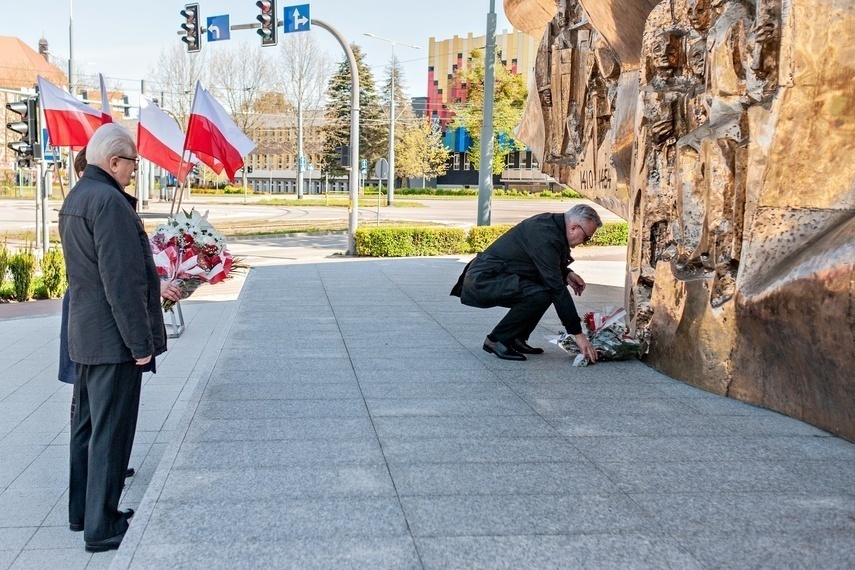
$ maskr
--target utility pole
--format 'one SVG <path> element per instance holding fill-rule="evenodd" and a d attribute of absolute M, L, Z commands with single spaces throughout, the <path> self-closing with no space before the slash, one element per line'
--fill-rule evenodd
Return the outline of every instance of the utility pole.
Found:
<path fill-rule="evenodd" d="M 75 86 L 76 80 L 74 72 L 73 30 L 73 0 L 69 0 L 69 58 L 68 65 L 69 93 L 73 96 L 75 93 Z M 74 154 L 69 147 L 67 168 L 69 189 L 71 189 L 77 180 L 77 176 L 74 170 Z"/>
<path fill-rule="evenodd" d="M 392 48 L 391 68 L 390 117 L 389 144 L 388 154 L 387 205 L 391 206 L 394 201 L 395 167 L 395 152 L 394 148 L 395 132 L 395 78 L 397 65 L 394 49 L 396 44 L 415 49 L 420 49 L 419 46 L 404 43 L 374 35 L 366 32 L 366 36 L 389 42 Z"/>
<path fill-rule="evenodd" d="M 297 103 L 297 115 L 298 147 L 297 151 L 298 155 L 297 176 L 297 182 L 296 195 L 297 199 L 302 199 L 303 195 L 303 173 L 306 161 L 303 155 L 303 137 L 302 114 L 302 88 Z"/>
<path fill-rule="evenodd" d="M 496 15 L 495 10 L 495 0 L 490 0 L 490 10 L 487 21 L 487 31 L 485 61 L 484 100 L 480 156 L 478 206 L 477 226 L 491 225 L 491 203 L 493 191 L 492 176 L 493 144 L 493 128 L 494 84 Z"/>

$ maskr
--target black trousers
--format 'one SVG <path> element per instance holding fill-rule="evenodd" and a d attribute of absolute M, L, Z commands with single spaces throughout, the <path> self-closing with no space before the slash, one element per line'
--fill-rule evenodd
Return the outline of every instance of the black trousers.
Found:
<path fill-rule="evenodd" d="M 543 285 L 526 280 L 521 279 L 519 289 L 513 298 L 503 301 L 500 306 L 510 307 L 509 311 L 502 320 L 498 323 L 490 334 L 491 338 L 506 344 L 514 339 L 527 340 L 552 302 L 552 298 L 549 292 Z"/>
<path fill-rule="evenodd" d="M 84 537 L 86 541 L 97 541 L 113 537 L 125 531 L 129 525 L 118 509 L 134 438 L 139 409 L 142 369 L 133 362 L 117 364 L 91 365 L 75 364 L 74 400 L 76 404 L 71 423 L 70 460 L 69 523 L 84 524 Z"/>

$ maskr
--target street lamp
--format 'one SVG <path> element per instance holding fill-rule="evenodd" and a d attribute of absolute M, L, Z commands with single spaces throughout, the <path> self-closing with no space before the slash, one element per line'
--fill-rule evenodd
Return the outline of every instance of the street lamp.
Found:
<path fill-rule="evenodd" d="M 387 205 L 391 206 L 394 200 L 394 183 L 395 177 L 394 156 L 394 142 L 395 134 L 394 130 L 395 120 L 395 84 L 396 62 L 394 53 L 394 49 L 396 44 L 415 49 L 420 49 L 420 46 L 411 45 L 375 35 L 370 33 L 366 33 L 363 35 L 391 43 L 392 49 L 392 66 L 391 81 L 390 104 L 390 126 L 389 141 L 388 164 L 388 179 L 387 184 L 388 188 Z"/>

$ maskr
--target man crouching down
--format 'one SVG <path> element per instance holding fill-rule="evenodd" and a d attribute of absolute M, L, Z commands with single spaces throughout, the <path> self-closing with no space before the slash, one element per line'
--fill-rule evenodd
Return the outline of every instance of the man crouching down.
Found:
<path fill-rule="evenodd" d="M 511 309 L 484 341 L 483 349 L 502 359 L 511 360 L 526 360 L 526 354 L 541 354 L 543 350 L 529 345 L 527 341 L 550 304 L 554 304 L 557 313 L 567 332 L 573 335 L 582 353 L 592 362 L 596 362 L 596 351 L 582 331 L 580 320 L 567 286 L 571 287 L 578 296 L 585 290 L 585 281 L 568 267 L 573 261 L 569 249 L 589 241 L 602 223 L 596 211 L 588 205 L 578 205 L 563 214 L 543 213 L 526 219 L 501 236 L 467 265 L 450 295 L 458 296 L 465 305 L 482 308 L 499 306 Z"/>

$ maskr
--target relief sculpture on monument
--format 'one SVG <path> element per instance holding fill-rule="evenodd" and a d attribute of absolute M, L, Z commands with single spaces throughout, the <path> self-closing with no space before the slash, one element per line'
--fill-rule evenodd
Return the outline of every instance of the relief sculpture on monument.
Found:
<path fill-rule="evenodd" d="M 532 91 L 517 136 L 538 154 L 545 172 L 630 221 L 626 297 L 635 332 L 650 342 L 645 361 L 666 374 L 716 393 L 772 408 L 855 441 L 855 127 L 855 54 L 846 40 L 855 36 L 855 0 L 504 0 L 510 22 L 541 39 Z"/>

